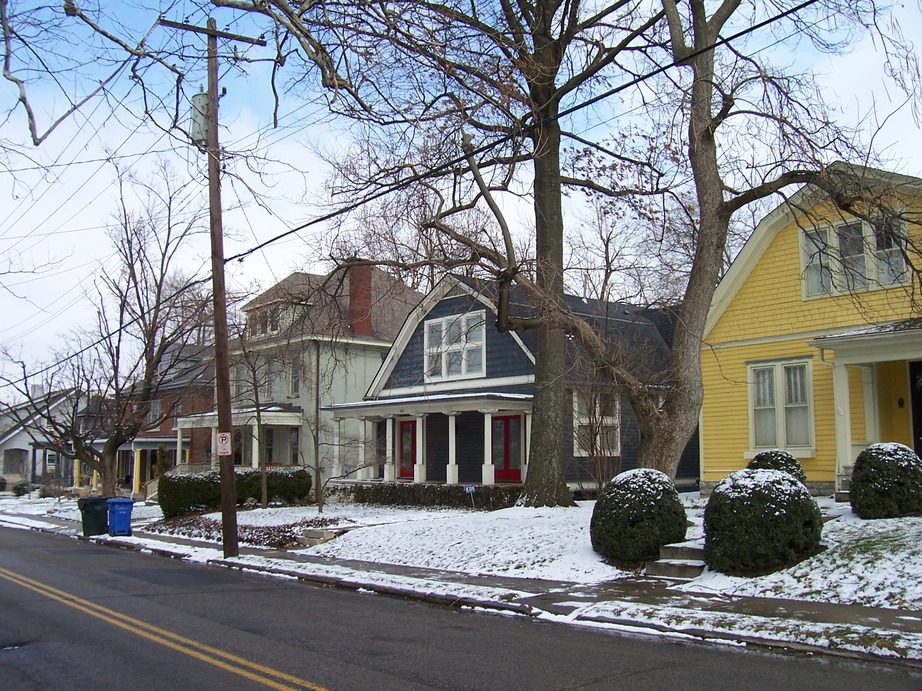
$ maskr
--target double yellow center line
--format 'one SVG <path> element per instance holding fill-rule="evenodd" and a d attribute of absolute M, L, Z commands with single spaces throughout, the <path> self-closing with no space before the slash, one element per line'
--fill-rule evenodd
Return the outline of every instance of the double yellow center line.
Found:
<path fill-rule="evenodd" d="M 313 691 L 328 691 L 324 687 L 207 645 L 130 617 L 117 611 L 106 608 L 7 569 L 0 567 L 0 578 L 21 586 L 48 598 L 118 627 L 140 637 L 273 689 L 309 689 Z"/>

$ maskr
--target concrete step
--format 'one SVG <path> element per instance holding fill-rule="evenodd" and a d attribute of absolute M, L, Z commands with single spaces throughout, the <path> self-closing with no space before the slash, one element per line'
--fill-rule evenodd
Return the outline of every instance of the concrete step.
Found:
<path fill-rule="evenodd" d="M 327 542 L 337 537 L 345 531 L 341 530 L 315 529 L 305 528 L 300 536 L 295 539 L 301 546 L 313 546 Z"/>
<path fill-rule="evenodd" d="M 847 489 L 843 489 L 845 490 L 836 491 L 834 497 L 834 501 L 844 503 L 850 501 L 850 493 Z"/>
<path fill-rule="evenodd" d="M 680 560 L 703 561 L 704 550 L 703 543 L 699 542 L 684 542 L 661 546 L 659 554 L 659 559 L 664 560 Z"/>
<path fill-rule="evenodd" d="M 645 572 L 649 576 L 669 578 L 684 580 L 691 580 L 701 575 L 705 568 L 705 563 L 701 560 L 660 559 L 656 561 L 647 562 Z"/>

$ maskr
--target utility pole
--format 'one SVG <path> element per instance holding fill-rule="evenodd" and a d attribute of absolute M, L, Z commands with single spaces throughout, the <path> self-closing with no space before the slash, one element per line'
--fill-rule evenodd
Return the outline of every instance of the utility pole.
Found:
<path fill-rule="evenodd" d="M 220 191 L 220 151 L 218 137 L 218 66 L 217 41 L 219 37 L 265 46 L 265 41 L 219 31 L 213 18 L 208 19 L 207 28 L 173 22 L 160 18 L 159 23 L 168 27 L 207 35 L 207 69 L 208 83 L 206 145 L 208 161 L 210 234 L 212 265 L 216 387 L 218 422 L 218 438 L 231 440 L 233 430 L 230 388 L 228 334 L 224 264 L 222 215 Z M 223 552 L 225 558 L 239 555 L 237 527 L 235 477 L 231 444 L 222 444 L 219 440 L 218 449 L 220 474 Z"/>

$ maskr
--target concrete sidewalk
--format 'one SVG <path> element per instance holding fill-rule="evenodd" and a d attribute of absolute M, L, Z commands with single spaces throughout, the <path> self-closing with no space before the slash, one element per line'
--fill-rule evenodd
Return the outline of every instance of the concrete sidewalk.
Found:
<path fill-rule="evenodd" d="M 764 598 L 736 597 L 693 592 L 680 582 L 657 578 L 632 577 L 590 585 L 567 582 L 484 575 L 313 556 L 301 550 L 270 550 L 241 547 L 239 557 L 225 559 L 216 543 L 145 532 L 142 525 L 135 526 L 131 537 L 96 536 L 83 539 L 79 522 L 48 516 L 13 516 L 7 513 L 0 516 L 36 529 L 123 548 L 147 551 L 176 558 L 190 558 L 194 550 L 210 550 L 217 554 L 197 559 L 214 565 L 296 578 L 302 581 L 421 600 L 444 605 L 498 610 L 574 624 L 590 625 L 832 655 L 910 665 L 922 669 L 922 612 L 916 611 Z"/>

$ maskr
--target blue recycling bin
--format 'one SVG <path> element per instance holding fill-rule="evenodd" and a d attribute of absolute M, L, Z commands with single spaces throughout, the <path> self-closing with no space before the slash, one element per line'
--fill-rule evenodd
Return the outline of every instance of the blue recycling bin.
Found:
<path fill-rule="evenodd" d="M 108 534 L 111 536 L 128 536 L 132 535 L 130 522 L 133 505 L 133 500 L 128 498 L 111 498 L 107 500 L 108 512 Z"/>

